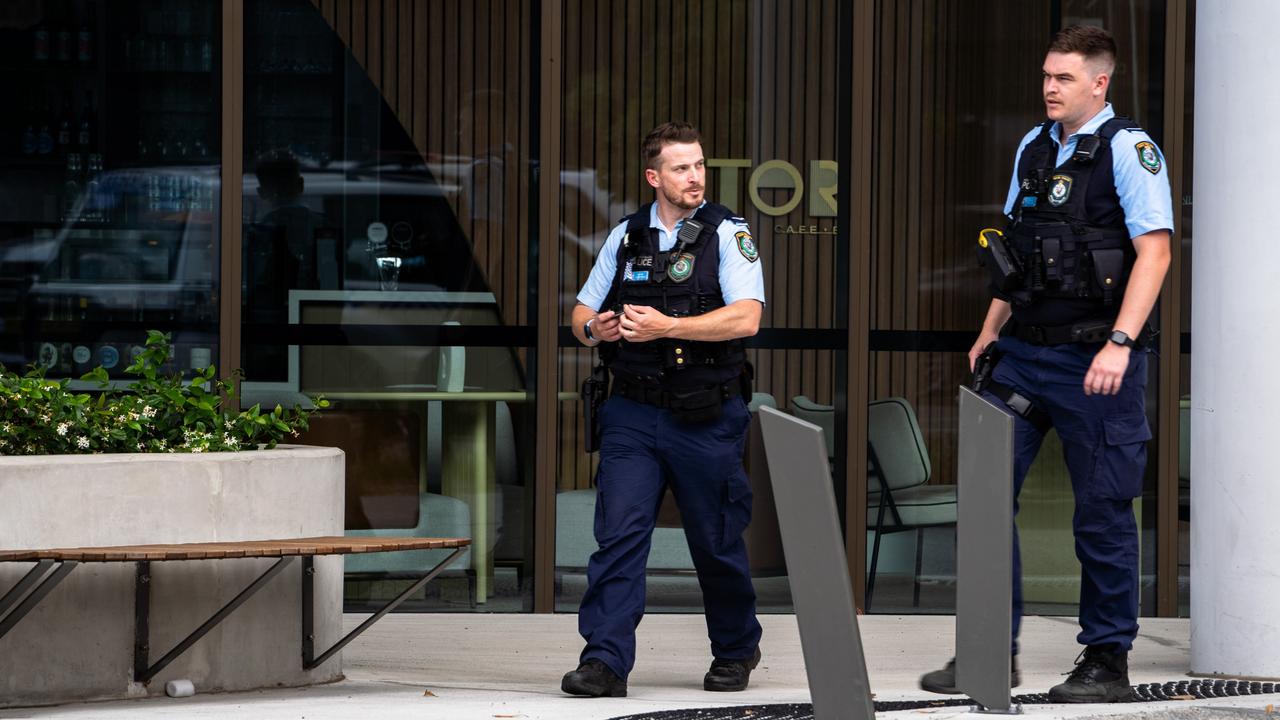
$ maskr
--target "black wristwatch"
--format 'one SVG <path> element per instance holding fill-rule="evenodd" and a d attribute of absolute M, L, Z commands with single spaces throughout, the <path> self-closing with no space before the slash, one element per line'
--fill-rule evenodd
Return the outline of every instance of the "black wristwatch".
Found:
<path fill-rule="evenodd" d="M 594 343 L 599 341 L 594 337 L 591 331 L 591 325 L 595 318 L 593 317 L 584 324 L 583 332 L 584 336 L 588 341 Z"/>
<path fill-rule="evenodd" d="M 1136 341 L 1124 332 L 1119 330 L 1113 330 L 1108 338 L 1109 341 L 1128 348 L 1133 349 L 1137 347 Z"/>

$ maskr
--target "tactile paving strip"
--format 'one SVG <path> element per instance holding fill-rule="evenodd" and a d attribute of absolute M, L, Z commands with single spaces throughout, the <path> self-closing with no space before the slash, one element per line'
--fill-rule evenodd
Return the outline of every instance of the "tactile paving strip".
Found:
<path fill-rule="evenodd" d="M 1268 683 L 1237 680 L 1209 680 L 1205 679 L 1134 685 L 1134 702 L 1150 702 L 1174 700 L 1187 700 L 1260 695 L 1280 692 L 1280 683 Z M 664 711 L 615 718 L 614 720 L 813 720 L 812 704 L 804 703 L 742 706 Z M 883 712 L 974 705 L 970 698 L 956 697 L 914 701 L 875 702 L 876 713 Z M 1016 704 L 1049 704 L 1048 694 L 1015 695 L 1011 700 Z"/>

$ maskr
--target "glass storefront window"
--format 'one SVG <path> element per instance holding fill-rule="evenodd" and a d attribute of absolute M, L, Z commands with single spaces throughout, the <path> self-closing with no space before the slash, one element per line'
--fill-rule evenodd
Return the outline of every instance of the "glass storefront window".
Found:
<path fill-rule="evenodd" d="M 321 8 L 305 0 L 253 0 L 245 5 L 243 268 L 243 403 L 306 402 L 306 395 L 322 394 L 333 403 L 299 441 L 343 448 L 347 457 L 346 529 L 352 534 L 471 536 L 472 549 L 405 610 L 526 610 L 532 605 L 531 543 L 533 400 L 529 370 L 533 289 L 527 268 L 536 264 L 530 231 L 537 219 L 529 210 L 529 68 L 530 7 L 527 2 L 480 8 L 468 2 L 340 5 Z M 352 609 L 392 596 L 440 559 L 433 551 L 347 558 L 346 602 Z M 490 34 L 506 32 L 512 43 L 490 43 Z M 487 48 L 477 61 L 473 46 Z"/>
<path fill-rule="evenodd" d="M 873 219 L 872 280 L 870 398 L 903 398 L 914 407 L 930 457 L 932 485 L 955 483 L 957 440 L 956 386 L 969 382 L 967 354 L 990 302 L 985 271 L 978 267 L 971 248 L 980 228 L 1003 226 L 1002 211 L 1018 140 L 1044 117 L 1041 93 L 1041 61 L 1055 28 L 1073 24 L 1102 25 L 1113 33 L 1121 50 L 1108 97 L 1118 114 L 1135 118 L 1159 143 L 1163 114 L 1164 7 L 1156 2 L 985 3 L 965 12 L 926 12 L 900 4 L 879 17 L 876 32 L 881 39 L 875 103 L 880 121 L 875 132 Z M 1073 550 L 1071 483 L 1056 433 L 1049 432 L 1021 492 L 1018 517 L 1026 613 L 1075 614 L 1078 606 L 1080 569 Z M 871 608 L 876 612 L 954 612 L 955 568 L 954 528 L 945 526 L 887 536 L 881 548 Z M 1155 612 L 1155 461 L 1148 463 L 1143 495 L 1134 504 L 1141 536 L 1142 613 Z M 1154 429 L 1158 363 L 1149 363 L 1147 412 Z M 868 515 L 868 553 L 876 531 L 875 517 Z"/>
<path fill-rule="evenodd" d="M 44 367 L 48 376 L 76 378 L 99 364 L 116 380 L 144 342 L 149 328 L 173 333 L 175 368 L 206 367 L 218 357 L 218 276 L 220 180 L 219 61 L 221 51 L 218 3 L 213 0 L 137 1 L 53 0 L 8 9 L 0 35 L 0 72 L 14 105 L 0 120 L 0 362 L 13 369 L 33 363 Z"/>
<path fill-rule="evenodd" d="M 688 120 L 701 130 L 707 165 L 707 197 L 746 217 L 759 250 L 767 299 L 761 330 L 747 354 L 755 369 L 753 409 L 765 404 L 799 414 L 807 410 L 829 430 L 833 463 L 842 447 L 837 430 L 837 391 L 844 368 L 837 350 L 845 346 L 847 333 L 837 318 L 843 263 L 836 226 L 837 135 L 837 107 L 843 83 L 852 81 L 839 67 L 838 19 L 845 6 L 831 1 L 614 4 L 570 0 L 565 7 L 563 138 L 560 221 L 560 322 L 567 325 L 580 290 L 606 238 L 624 215 L 653 200 L 653 190 L 644 180 L 640 143 L 651 127 L 670 120 Z M 556 512 L 556 610 L 576 612 L 586 585 L 585 566 L 596 545 L 593 529 L 597 456 L 583 452 L 582 406 L 576 392 L 598 355 L 573 343 L 562 346 Z M 760 612 L 790 612 L 791 598 L 758 423 L 753 422 L 744 459 L 754 499 L 752 521 L 744 534 Z M 669 493 L 659 514 L 648 563 L 647 612 L 697 612 L 703 603 L 678 511 Z M 636 42 L 625 42 L 629 28 L 652 28 Z M 843 472 L 835 476 L 837 498 L 845 497 Z"/>

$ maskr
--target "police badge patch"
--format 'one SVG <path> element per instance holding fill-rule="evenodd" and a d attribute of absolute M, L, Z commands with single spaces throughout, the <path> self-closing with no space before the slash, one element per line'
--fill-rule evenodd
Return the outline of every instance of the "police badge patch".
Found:
<path fill-rule="evenodd" d="M 1137 142 L 1135 146 L 1142 167 L 1154 175 L 1159 173 L 1162 167 L 1162 161 L 1159 153 L 1153 143 L 1148 141 Z"/>
<path fill-rule="evenodd" d="M 748 231 L 738 231 L 735 235 L 738 248 L 745 259 L 752 263 L 758 260 L 758 249 L 751 236 Z"/>
<path fill-rule="evenodd" d="M 1048 201 L 1051 206 L 1058 207 L 1066 203 L 1070 197 L 1073 179 L 1070 175 L 1054 175 L 1048 193 Z"/>
<path fill-rule="evenodd" d="M 692 254 L 686 253 L 682 253 L 677 259 L 668 266 L 668 277 L 674 282 L 682 282 L 688 279 L 692 273 L 695 258 Z"/>

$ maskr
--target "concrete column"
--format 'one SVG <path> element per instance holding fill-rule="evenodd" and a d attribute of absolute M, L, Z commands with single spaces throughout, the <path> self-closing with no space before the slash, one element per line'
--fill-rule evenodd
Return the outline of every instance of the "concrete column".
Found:
<path fill-rule="evenodd" d="M 1196 9 L 1194 188 L 1195 193 L 1192 327 L 1193 333 L 1191 416 L 1192 523 L 1191 548 L 1192 672 L 1280 678 L 1280 468 L 1280 373 L 1276 369 L 1280 356 L 1280 250 L 1275 215 L 1280 203 L 1280 136 L 1273 127 L 1280 114 L 1280 92 L 1273 77 L 1280 64 L 1280 45 L 1273 34 L 1280 25 L 1280 4 L 1272 0 L 1201 0 Z"/>

